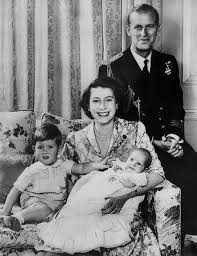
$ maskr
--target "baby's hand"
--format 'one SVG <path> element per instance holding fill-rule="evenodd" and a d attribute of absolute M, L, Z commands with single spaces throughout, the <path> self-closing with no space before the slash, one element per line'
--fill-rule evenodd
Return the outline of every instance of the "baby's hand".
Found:
<path fill-rule="evenodd" d="M 119 180 L 119 178 L 115 175 L 111 175 L 109 178 L 109 182 L 113 182 Z"/>
<path fill-rule="evenodd" d="M 119 165 L 115 164 L 114 164 L 112 168 L 113 168 L 114 171 L 122 170 L 122 169 Z"/>

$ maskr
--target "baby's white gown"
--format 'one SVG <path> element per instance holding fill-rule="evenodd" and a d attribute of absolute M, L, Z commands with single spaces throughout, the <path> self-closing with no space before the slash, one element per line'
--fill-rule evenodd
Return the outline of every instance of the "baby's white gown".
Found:
<path fill-rule="evenodd" d="M 135 213 L 138 208 L 139 203 L 143 201 L 144 196 L 140 196 L 127 200 L 119 214 L 110 214 L 102 215 L 101 210 L 107 202 L 104 198 L 115 192 L 115 196 L 126 194 L 133 190 L 130 188 L 123 188 L 123 185 L 113 176 L 118 174 L 111 169 L 104 172 L 92 172 L 84 176 L 77 181 L 69 196 L 66 204 L 55 218 L 49 223 L 42 223 L 38 225 L 38 234 L 44 243 L 35 249 L 59 252 L 65 252 L 71 254 L 79 252 L 86 252 L 101 247 L 110 248 L 125 244 L 130 241 L 130 225 L 128 224 L 132 222 Z M 145 172 L 139 174 L 133 173 L 134 175 L 132 181 L 138 186 L 140 185 L 145 186 L 147 181 Z"/>

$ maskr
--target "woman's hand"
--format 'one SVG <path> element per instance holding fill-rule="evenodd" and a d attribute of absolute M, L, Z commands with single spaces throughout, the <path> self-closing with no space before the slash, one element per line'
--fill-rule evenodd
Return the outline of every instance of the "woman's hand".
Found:
<path fill-rule="evenodd" d="M 128 195 L 121 195 L 123 196 L 113 197 L 106 197 L 105 200 L 106 200 L 110 199 L 109 200 L 105 206 L 101 209 L 103 215 L 108 214 L 112 214 L 119 213 L 121 210 L 123 206 L 128 199 Z"/>
<path fill-rule="evenodd" d="M 106 165 L 106 163 L 108 159 L 107 158 L 105 159 L 101 162 L 99 163 L 95 162 L 79 163 L 74 163 L 72 167 L 71 173 L 77 175 L 82 175 L 87 174 L 93 171 L 102 171 L 106 169 L 108 169 L 108 165 Z"/>
<path fill-rule="evenodd" d="M 92 171 L 102 171 L 109 168 L 110 167 L 106 164 L 108 160 L 108 158 L 105 158 L 102 162 L 98 163 L 94 162 L 90 163 L 92 167 Z"/>

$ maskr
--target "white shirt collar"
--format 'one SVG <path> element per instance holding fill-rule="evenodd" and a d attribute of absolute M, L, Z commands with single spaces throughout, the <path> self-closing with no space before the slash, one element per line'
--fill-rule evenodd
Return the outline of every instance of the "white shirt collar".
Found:
<path fill-rule="evenodd" d="M 147 59 L 148 61 L 148 65 L 147 63 L 148 67 L 148 71 L 150 72 L 151 65 L 151 61 L 152 53 L 151 51 L 150 54 L 146 57 L 148 58 L 144 58 L 138 54 L 133 50 L 132 46 L 131 45 L 130 49 L 133 56 L 140 68 L 142 70 L 144 66 L 144 60 Z"/>
<path fill-rule="evenodd" d="M 37 168 L 44 170 L 50 168 L 55 168 L 59 167 L 62 163 L 62 160 L 60 159 L 58 159 L 54 164 L 49 166 L 45 165 L 39 161 L 35 162 L 37 163 L 36 166 L 37 164 Z"/>

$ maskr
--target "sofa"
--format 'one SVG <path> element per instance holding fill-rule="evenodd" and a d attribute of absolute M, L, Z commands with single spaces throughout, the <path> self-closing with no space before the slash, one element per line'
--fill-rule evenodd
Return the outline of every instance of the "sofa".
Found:
<path fill-rule="evenodd" d="M 33 110 L 21 110 L 23 111 L 11 112 L 0 112 L 0 207 L 2 207 L 8 193 L 11 188 L 13 183 L 22 172 L 26 166 L 30 165 L 33 159 L 32 144 L 32 135 L 36 127 L 37 121 Z M 140 229 L 143 228 L 144 223 L 149 226 L 153 233 L 155 234 L 159 247 L 162 256 L 167 255 L 181 255 L 181 238 L 180 231 L 181 227 L 180 214 L 180 208 L 181 204 L 180 195 L 181 193 L 178 187 L 166 180 L 164 182 L 155 188 L 146 195 L 146 199 L 141 208 L 140 219 L 142 220 L 132 227 L 136 233 L 140 234 Z M 10 255 L 36 255 L 37 253 L 33 246 L 37 245 L 40 242 L 36 230 L 36 224 L 29 224 L 27 225 L 23 225 L 22 230 L 18 233 L 10 230 L 4 227 L 0 227 L 0 254 L 5 256 Z M 49 113 L 43 113 L 39 123 L 45 123 L 49 122 L 57 125 L 62 133 L 64 142 L 69 132 L 81 129 L 87 125 L 90 121 L 80 120 L 66 120 L 62 117 L 56 116 Z M 18 204 L 13 207 L 13 212 L 20 210 L 20 205 Z M 137 255 L 131 252 L 130 255 Z"/>

